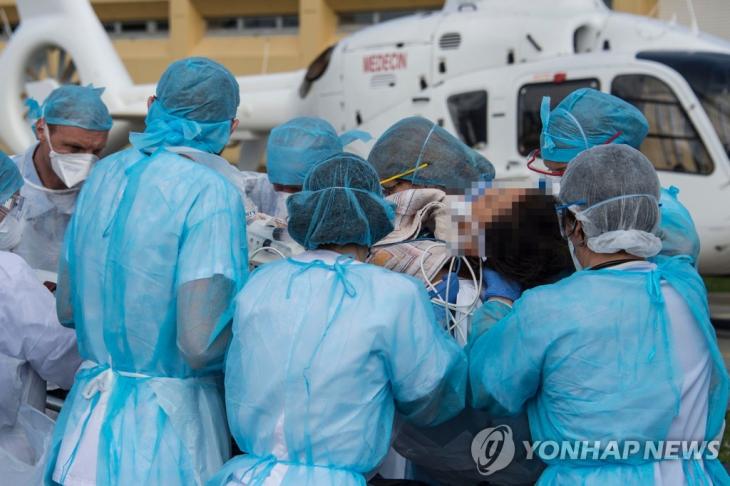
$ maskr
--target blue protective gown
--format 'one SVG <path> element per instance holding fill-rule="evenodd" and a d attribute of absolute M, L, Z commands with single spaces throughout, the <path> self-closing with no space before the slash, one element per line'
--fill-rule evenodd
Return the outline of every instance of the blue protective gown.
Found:
<path fill-rule="evenodd" d="M 45 482 L 51 485 L 60 449 L 73 450 L 69 460 L 59 465 L 65 474 L 77 460 L 97 462 L 97 484 L 112 485 L 174 484 L 185 485 L 202 484 L 230 455 L 222 392 L 222 357 L 194 369 L 183 357 L 180 346 L 180 320 L 197 316 L 199 321 L 192 319 L 187 330 L 212 335 L 213 329 L 203 322 L 206 311 L 204 302 L 191 312 L 177 314 L 181 301 L 181 288 L 206 282 L 213 277 L 229 283 L 229 295 L 208 295 L 211 305 L 227 307 L 214 325 L 222 326 L 231 319 L 233 297 L 247 277 L 247 266 L 244 210 L 238 192 L 220 175 L 184 157 L 161 150 L 149 157 L 133 148 L 100 160 L 85 184 L 67 233 L 59 279 L 59 311 L 63 324 L 76 326 L 80 353 L 85 360 L 56 425 Z M 103 395 L 106 407 L 99 435 L 97 458 L 78 457 L 78 432 L 84 433 L 90 418 Z M 64 307 L 67 299 L 73 310 L 73 320 L 64 322 Z"/>
<path fill-rule="evenodd" d="M 659 255 L 651 259 L 656 262 L 660 262 L 667 258 L 680 255 L 690 256 L 696 268 L 698 264 L 700 249 L 700 239 L 690 213 L 678 198 L 679 189 L 671 185 L 668 189 L 662 188 L 660 195 L 660 208 L 661 216 L 658 234 L 662 240 L 662 249 Z"/>
<path fill-rule="evenodd" d="M 468 407 L 455 417 L 434 427 L 420 427 L 404 422 L 396 420 L 393 448 L 410 462 L 413 479 L 430 484 L 447 485 L 475 485 L 484 483 L 485 479 L 494 484 L 509 485 L 513 484 L 522 485 L 533 484 L 544 468 L 544 464 L 537 458 L 526 460 L 527 450 L 523 447 L 516 447 L 515 456 L 508 466 L 486 477 L 478 471 L 471 452 L 473 439 L 482 429 L 505 424 L 511 428 L 516 444 L 531 440 L 527 417 L 525 413 L 510 417 L 494 417 L 484 411 Z M 479 334 L 502 319 L 511 311 L 511 306 L 492 299 L 477 309 L 471 318 L 471 331 Z M 468 347 L 464 350 L 468 353 Z"/>
<path fill-rule="evenodd" d="M 250 455 L 233 458 L 208 485 L 226 485 L 231 480 L 252 484 L 339 486 L 365 485 L 364 475 L 375 470 L 388 451 L 395 409 L 407 419 L 424 424 L 434 424 L 447 419 L 463 409 L 467 366 L 466 357 L 456 343 L 437 325 L 426 292 L 417 280 L 373 265 L 356 263 L 330 252 L 316 251 L 259 267 L 237 299 L 232 342 L 226 358 L 226 402 L 230 427 L 239 447 Z"/>
<path fill-rule="evenodd" d="M 673 342 L 661 288 L 662 278 L 683 297 L 706 340 L 712 363 L 712 377 L 709 389 L 706 440 L 713 440 L 720 432 L 728 399 L 728 376 L 709 318 L 705 287 L 688 257 L 676 257 L 666 260 L 653 271 L 634 271 L 610 269 L 580 271 L 557 283 L 527 291 L 514 305 L 513 312 L 475 340 L 470 351 L 470 379 L 473 406 L 488 410 L 494 414 L 517 413 L 526 405 L 533 440 L 600 441 L 621 440 L 652 441 L 666 440 L 671 423 L 679 410 L 683 377 L 676 353 L 679 343 Z M 654 463 L 640 454 L 626 459 L 593 460 L 545 459 L 548 466 L 537 484 L 589 484 L 602 485 L 654 484 Z M 703 462 L 706 473 L 716 484 L 728 484 L 728 475 L 718 460 L 706 458 Z M 705 474 L 690 460 L 681 465 L 690 484 L 707 484 Z"/>

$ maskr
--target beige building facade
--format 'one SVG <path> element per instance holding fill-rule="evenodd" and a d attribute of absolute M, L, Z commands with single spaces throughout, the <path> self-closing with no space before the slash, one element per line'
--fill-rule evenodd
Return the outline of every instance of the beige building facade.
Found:
<path fill-rule="evenodd" d="M 328 46 L 349 33 L 379 22 L 419 11 L 441 9 L 444 0 L 92 0 L 92 4 L 132 77 L 136 83 L 153 83 L 172 60 L 193 55 L 205 56 L 218 60 L 238 75 L 288 71 L 304 67 Z M 657 13 L 657 0 L 613 0 L 613 8 L 633 13 Z M 18 24 L 15 0 L 0 0 L 0 25 L 5 34 Z"/>

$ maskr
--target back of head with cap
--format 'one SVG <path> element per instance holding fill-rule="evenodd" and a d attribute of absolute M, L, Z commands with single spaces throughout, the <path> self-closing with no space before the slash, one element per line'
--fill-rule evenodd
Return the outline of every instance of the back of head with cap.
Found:
<path fill-rule="evenodd" d="M 24 181 L 15 163 L 4 153 L 0 151 L 0 204 L 4 203 L 12 197 L 23 185 Z"/>
<path fill-rule="evenodd" d="M 559 199 L 567 205 L 581 223 L 588 248 L 597 253 L 614 253 L 622 251 L 641 257 L 655 256 L 661 249 L 661 240 L 654 235 L 660 219 L 658 205 L 660 186 L 657 174 L 651 162 L 639 151 L 626 145 L 604 145 L 584 151 L 570 163 L 562 179 Z"/>
<path fill-rule="evenodd" d="M 220 153 L 228 141 L 240 100 L 240 90 L 235 77 L 224 67 L 218 63 L 209 59 L 200 57 L 193 57 L 173 62 L 163 74 L 156 88 L 156 97 L 150 108 L 146 120 L 146 131 L 142 134 L 132 134 L 129 139 L 136 148 L 149 152 L 161 146 L 188 146 L 212 153 Z"/>
<path fill-rule="evenodd" d="M 340 245 L 353 244 L 370 247 L 393 230 L 394 208 L 383 197 L 377 174 L 373 168 L 363 159 L 353 154 L 340 153 L 316 165 L 308 174 L 304 182 L 303 191 L 289 197 L 287 204 L 289 215 L 288 226 L 289 232 L 293 239 L 309 250 L 328 244 Z"/>
<path fill-rule="evenodd" d="M 642 113 L 634 106 L 615 96 L 588 88 L 582 88 L 571 93 L 551 111 L 549 97 L 543 98 L 541 109 L 542 128 L 541 137 L 541 157 L 547 161 L 568 163 L 581 152 L 593 147 L 610 143 L 615 144 L 625 144 L 638 149 L 648 133 L 648 122 Z"/>
<path fill-rule="evenodd" d="M 311 117 L 298 117 L 274 128 L 270 133 L 267 144 L 267 172 L 270 183 L 288 186 L 302 186 L 303 182 L 308 171 L 316 164 L 343 151 L 344 146 L 357 139 L 368 141 L 370 137 L 367 133 L 358 131 L 350 131 L 339 136 L 332 125 L 323 119 Z"/>
<path fill-rule="evenodd" d="M 156 98 L 170 114 L 198 122 L 221 122 L 233 120 L 236 116 L 238 106 L 240 102 L 240 92 L 238 84 L 234 76 L 222 65 L 210 59 L 201 57 L 192 57 L 173 62 L 162 75 L 156 89 Z"/>
<path fill-rule="evenodd" d="M 64 85 L 52 91 L 40 107 L 34 99 L 30 99 L 25 102 L 30 107 L 29 116 L 36 119 L 43 118 L 47 125 L 71 126 L 93 131 L 109 131 L 112 126 L 112 119 L 108 110 L 101 97 L 105 88 L 95 88 L 90 85 L 85 87 L 74 85 Z"/>
<path fill-rule="evenodd" d="M 435 186 L 452 193 L 460 193 L 474 182 L 492 180 L 495 174 L 494 168 L 490 162 L 437 124 L 421 117 L 409 117 L 398 122 L 387 130 L 377 141 L 370 153 L 368 160 L 376 169 L 381 179 L 397 178 L 409 181 L 415 185 L 430 187 Z"/>

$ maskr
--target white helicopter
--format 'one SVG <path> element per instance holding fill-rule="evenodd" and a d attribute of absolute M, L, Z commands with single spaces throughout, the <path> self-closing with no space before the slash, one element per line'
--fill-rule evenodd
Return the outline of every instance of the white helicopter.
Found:
<path fill-rule="evenodd" d="M 412 15 L 359 31 L 325 50 L 305 71 L 238 78 L 242 100 L 238 115 L 241 121 L 235 140 L 243 142 L 240 168 L 252 168 L 258 165 L 269 129 L 293 117 L 307 115 L 324 117 L 341 130 L 360 128 L 377 136 L 394 122 L 409 115 L 421 115 L 437 121 L 494 162 L 498 179 L 529 179 L 525 156 L 539 145 L 541 96 L 550 95 L 554 105 L 576 88 L 588 86 L 618 95 L 639 107 L 651 122 L 650 134 L 642 149 L 656 165 L 663 185 L 680 187 L 681 199 L 693 214 L 703 244 L 699 267 L 704 274 L 730 275 L 730 43 L 666 22 L 610 11 L 601 0 L 447 0 L 442 11 Z M 3 75 L 0 79 L 0 136 L 18 153 L 33 141 L 22 100 L 29 95 L 41 100 L 57 85 L 72 82 L 106 87 L 104 98 L 115 119 L 109 149 L 114 150 L 126 144 L 128 130 L 142 127 L 148 96 L 154 92 L 154 85 L 134 85 L 88 0 L 17 0 L 21 22 L 0 56 Z"/>

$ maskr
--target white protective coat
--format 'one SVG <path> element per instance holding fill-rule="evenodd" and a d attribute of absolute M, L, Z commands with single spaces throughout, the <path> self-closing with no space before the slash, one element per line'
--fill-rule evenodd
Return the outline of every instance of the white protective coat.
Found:
<path fill-rule="evenodd" d="M 70 387 L 81 360 L 76 347 L 75 332 L 60 325 L 56 316 L 55 298 L 38 280 L 32 269 L 18 256 L 8 252 L 0 252 L 0 476 L 2 484 L 39 484 L 45 462 L 45 453 L 52 434 L 53 421 L 44 414 L 46 381 L 56 384 L 64 388 Z"/>

